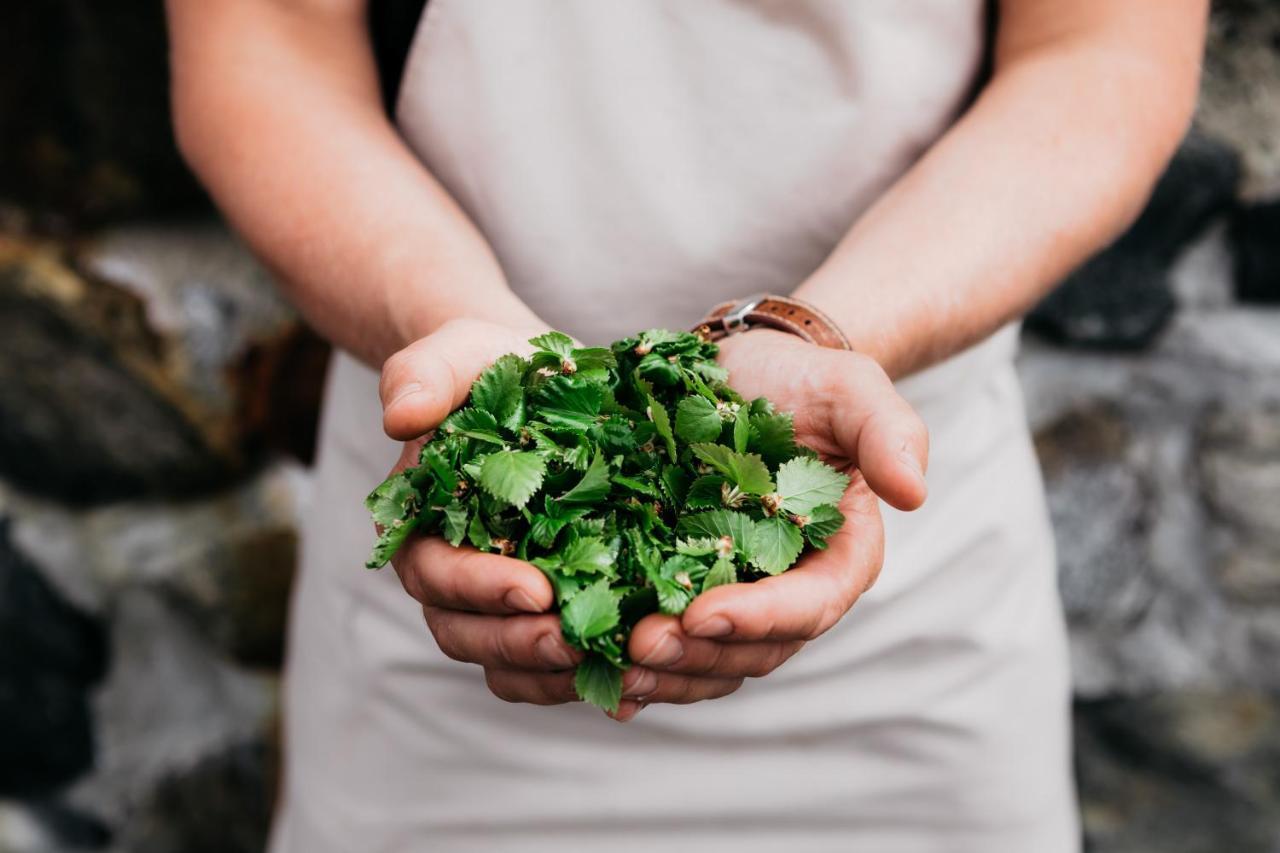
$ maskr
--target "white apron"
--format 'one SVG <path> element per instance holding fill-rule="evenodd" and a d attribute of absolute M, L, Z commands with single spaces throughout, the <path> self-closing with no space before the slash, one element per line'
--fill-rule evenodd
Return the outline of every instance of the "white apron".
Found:
<path fill-rule="evenodd" d="M 360 568 L 373 536 L 360 499 L 390 468 L 398 448 L 381 434 L 376 375 L 346 356 L 334 359 L 322 424 L 315 507 L 304 530 L 303 568 L 295 594 L 287 679 L 285 799 L 273 835 L 273 853 L 629 850 L 1055 853 L 1078 848 L 1069 756 L 1069 687 L 1051 538 L 1012 361 L 1015 333 L 1008 328 L 985 343 L 900 385 L 931 429 L 930 499 L 922 511 L 905 515 L 886 508 L 887 561 L 878 583 L 838 625 L 774 673 L 727 698 L 691 706 L 650 706 L 624 726 L 581 704 L 551 707 L 506 704 L 487 693 L 480 668 L 448 660 L 438 649 L 393 572 Z M 406 68 L 397 116 L 407 141 L 488 236 L 515 290 L 549 323 L 595 344 L 650 326 L 687 327 L 716 301 L 760 291 L 788 292 L 818 265 L 859 213 L 953 120 L 972 84 L 982 48 L 980 0 L 771 0 L 430 0 Z"/>

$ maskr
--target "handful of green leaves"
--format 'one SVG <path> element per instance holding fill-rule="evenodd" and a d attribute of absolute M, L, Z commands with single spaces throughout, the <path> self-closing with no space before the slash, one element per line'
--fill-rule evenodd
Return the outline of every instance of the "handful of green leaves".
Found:
<path fill-rule="evenodd" d="M 747 402 L 726 385 L 727 372 L 714 360 L 719 348 L 691 333 L 654 329 L 604 347 L 580 348 L 565 334 L 551 331 L 529 341 L 537 350 L 528 359 L 512 354 L 500 358 L 473 383 L 468 404 L 450 414 L 421 450 L 420 464 L 388 477 L 365 501 L 381 531 L 367 566 L 384 566 L 413 530 L 528 561 L 544 572 L 554 589 L 566 641 L 587 653 L 575 676 L 576 693 L 584 700 L 612 712 L 618 707 L 630 628 L 650 612 L 680 615 L 696 595 L 714 587 L 779 574 L 793 565 L 807 547 L 821 549 L 845 520 L 836 506 L 850 480 L 795 442 L 791 414 L 779 412 L 764 397 Z"/>

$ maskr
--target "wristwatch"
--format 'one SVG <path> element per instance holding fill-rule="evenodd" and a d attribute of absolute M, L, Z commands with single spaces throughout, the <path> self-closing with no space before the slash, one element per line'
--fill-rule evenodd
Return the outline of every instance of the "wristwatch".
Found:
<path fill-rule="evenodd" d="M 705 318 L 693 330 L 707 340 L 713 341 L 757 327 L 767 327 L 790 333 L 816 345 L 835 349 L 852 350 L 849 341 L 833 321 L 815 307 L 794 298 L 769 294 L 757 294 L 741 300 L 724 302 L 712 308 Z"/>

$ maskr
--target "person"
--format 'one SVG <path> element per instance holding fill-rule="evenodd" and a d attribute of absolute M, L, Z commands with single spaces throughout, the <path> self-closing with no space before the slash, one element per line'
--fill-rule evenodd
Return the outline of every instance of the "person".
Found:
<path fill-rule="evenodd" d="M 419 22 L 392 121 L 381 107 L 363 0 L 169 0 L 176 133 L 182 151 L 233 225 L 273 269 L 305 317 L 341 350 L 331 366 L 289 642 L 283 802 L 272 834 L 275 853 L 437 850 L 675 850 L 1070 851 L 1079 846 L 1070 767 L 1067 657 L 1045 504 L 1012 364 L 1018 315 L 1134 218 L 1190 121 L 1206 15 L 1205 0 L 1003 0 L 989 32 L 982 0 L 865 2 L 746 0 L 431 0 Z M 359 569 L 374 535 L 359 501 L 404 451 L 465 399 L 470 381 L 489 361 L 550 326 L 597 344 L 649 327 L 689 328 L 715 303 L 759 292 L 790 295 L 833 319 L 855 351 L 820 348 L 781 331 L 759 327 L 725 339 L 721 357 L 735 387 L 794 411 L 802 439 L 859 474 L 842 504 L 849 519 L 836 548 L 775 579 L 713 590 L 679 618 L 653 615 L 635 629 L 618 722 L 572 699 L 574 652 L 561 641 L 546 579 L 529 564 L 419 538 L 390 573 Z"/>

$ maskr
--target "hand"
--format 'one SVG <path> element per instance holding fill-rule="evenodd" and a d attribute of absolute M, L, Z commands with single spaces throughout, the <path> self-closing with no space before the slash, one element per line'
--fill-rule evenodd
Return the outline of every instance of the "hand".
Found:
<path fill-rule="evenodd" d="M 818 451 L 828 463 L 851 472 L 853 479 L 839 506 L 847 520 L 825 551 L 810 552 L 785 574 L 751 583 L 717 587 L 696 598 L 680 618 L 656 614 L 644 618 L 633 630 L 628 651 L 635 664 L 627 676 L 646 685 L 677 683 L 687 692 L 665 701 L 690 701 L 731 692 L 746 678 L 766 675 L 814 638 L 833 626 L 876 579 L 882 562 L 884 542 L 877 495 L 900 510 L 919 508 L 926 496 L 924 473 L 929 439 L 923 422 L 897 393 L 885 373 L 871 358 L 854 353 L 819 348 L 780 331 L 756 330 L 724 340 L 720 360 L 730 371 L 730 384 L 747 399 L 765 395 L 781 410 L 793 412 L 797 441 Z M 642 698 L 624 702 L 619 714 L 634 715 L 646 701 Z"/>
<path fill-rule="evenodd" d="M 439 537 L 414 536 L 391 561 L 406 591 L 421 604 L 426 622 L 442 651 L 453 659 L 483 665 L 490 690 L 504 700 L 549 704 L 576 700 L 572 671 L 583 655 L 562 640 L 559 616 L 551 612 L 554 592 L 542 572 L 526 562 L 465 547 L 454 548 Z M 380 388 L 384 411 L 384 429 L 390 437 L 407 441 L 393 472 L 415 464 L 427 433 L 465 400 L 475 377 L 498 357 L 509 352 L 529 352 L 528 338 L 547 330 L 545 326 L 519 329 L 473 320 L 456 320 L 391 356 L 383 365 Z"/>

